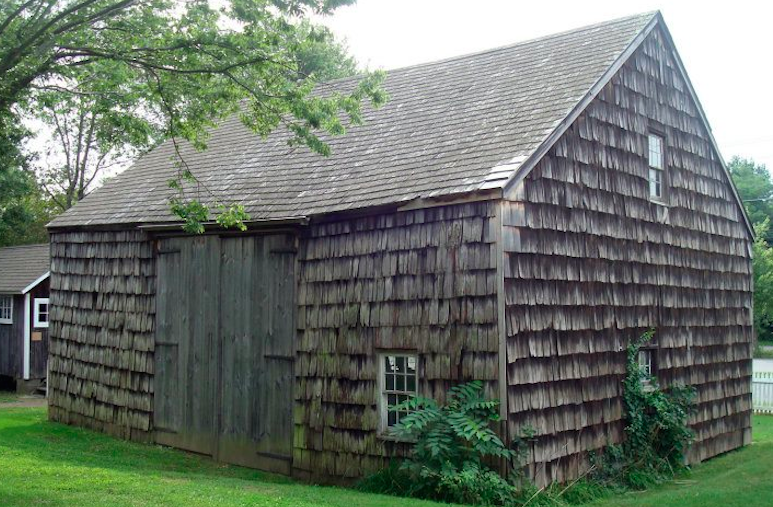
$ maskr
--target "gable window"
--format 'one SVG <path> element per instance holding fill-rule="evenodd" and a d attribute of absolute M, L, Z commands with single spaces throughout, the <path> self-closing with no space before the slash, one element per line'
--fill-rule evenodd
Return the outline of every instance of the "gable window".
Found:
<path fill-rule="evenodd" d="M 13 296 L 7 295 L 0 295 L 0 324 L 13 324 Z"/>
<path fill-rule="evenodd" d="M 401 352 L 395 353 L 381 353 L 379 360 L 379 371 L 380 396 L 379 405 L 381 420 L 381 431 L 386 433 L 408 414 L 404 411 L 395 411 L 394 407 L 416 395 L 418 381 L 417 354 Z"/>
<path fill-rule="evenodd" d="M 665 181 L 664 146 L 664 137 L 651 133 L 648 136 L 648 151 L 649 173 L 649 194 L 652 199 L 660 200 L 664 199 Z"/>
<path fill-rule="evenodd" d="M 34 298 L 34 327 L 39 328 L 47 328 L 49 324 L 49 298 Z"/>

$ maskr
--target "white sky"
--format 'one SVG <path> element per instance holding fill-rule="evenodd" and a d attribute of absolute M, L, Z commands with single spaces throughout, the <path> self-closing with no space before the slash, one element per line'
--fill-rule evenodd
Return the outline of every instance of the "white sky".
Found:
<path fill-rule="evenodd" d="M 661 10 L 713 129 L 723 156 L 728 160 L 734 155 L 749 157 L 773 170 L 773 104 L 771 82 L 773 75 L 773 2 L 738 0 L 728 2 L 680 0 L 536 0 L 358 0 L 357 4 L 337 10 L 333 16 L 321 19 L 340 37 L 347 40 L 350 50 L 360 63 L 372 69 L 390 69 L 486 49 L 598 22 L 652 10 Z"/>

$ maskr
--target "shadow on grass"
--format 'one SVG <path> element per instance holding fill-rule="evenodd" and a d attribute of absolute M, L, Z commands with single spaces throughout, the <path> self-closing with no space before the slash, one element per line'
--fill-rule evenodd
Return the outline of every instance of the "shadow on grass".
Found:
<path fill-rule="evenodd" d="M 50 464 L 54 462 L 66 463 L 71 466 L 94 468 L 153 475 L 171 472 L 190 474 L 202 474 L 280 484 L 292 484 L 291 478 L 216 462 L 208 457 L 151 444 L 140 444 L 122 440 L 89 430 L 48 421 L 44 409 L 21 408 L 17 409 L 3 409 L 0 413 L 0 453 L 12 453 Z"/>
<path fill-rule="evenodd" d="M 441 505 L 419 500 L 408 500 L 380 495 L 367 494 L 341 488 L 303 485 L 285 477 L 245 468 L 218 463 L 210 458 L 156 445 L 131 443 L 95 432 L 47 421 L 45 409 L 0 409 L 0 507 L 39 505 L 53 506 L 92 505 L 109 505 L 113 507 L 155 507 L 159 505 L 181 507 L 232 507 L 250 505 L 281 507 L 331 507 L 335 506 L 392 507 L 398 502 L 401 507 Z"/>

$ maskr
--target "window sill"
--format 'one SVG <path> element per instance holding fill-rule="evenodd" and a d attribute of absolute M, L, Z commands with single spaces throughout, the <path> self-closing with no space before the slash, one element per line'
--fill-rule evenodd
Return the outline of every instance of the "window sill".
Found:
<path fill-rule="evenodd" d="M 641 383 L 642 389 L 642 391 L 646 393 L 650 393 L 655 391 L 655 387 L 653 383 L 649 381 L 645 381 Z"/>
<path fill-rule="evenodd" d="M 0 325 L 11 325 L 14 323 L 11 321 L 2 320 L 1 322 L 0 320 Z"/>
<path fill-rule="evenodd" d="M 669 208 L 673 206 L 664 201 L 659 200 L 655 198 L 649 197 L 649 201 L 654 204 L 662 207 Z"/>

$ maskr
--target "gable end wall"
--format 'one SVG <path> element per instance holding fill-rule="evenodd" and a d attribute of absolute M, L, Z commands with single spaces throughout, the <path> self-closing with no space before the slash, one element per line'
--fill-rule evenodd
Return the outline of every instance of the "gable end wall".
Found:
<path fill-rule="evenodd" d="M 750 239 L 734 196 L 698 112 L 667 48 L 663 32 L 655 29 L 576 121 L 503 203 L 509 431 L 514 436 L 525 426 L 535 427 L 538 437 L 531 450 L 531 472 L 538 483 L 575 478 L 587 465 L 587 452 L 621 440 L 623 434 L 621 389 L 627 343 L 650 327 L 657 328 L 657 375 L 663 385 L 688 384 L 698 388 L 697 414 L 690 419 L 698 441 L 690 449 L 690 462 L 699 461 L 750 442 L 752 309 Z M 654 121 L 664 130 L 669 178 L 669 206 L 654 204 L 648 198 L 647 132 Z"/>

